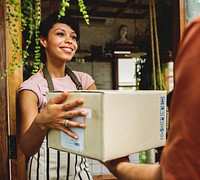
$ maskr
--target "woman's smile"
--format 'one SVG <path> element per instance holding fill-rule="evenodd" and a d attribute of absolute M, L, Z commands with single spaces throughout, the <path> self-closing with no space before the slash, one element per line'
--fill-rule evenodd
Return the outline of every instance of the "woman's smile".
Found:
<path fill-rule="evenodd" d="M 73 48 L 65 46 L 66 47 L 60 47 L 62 50 L 68 53 L 72 53 L 73 52 Z"/>

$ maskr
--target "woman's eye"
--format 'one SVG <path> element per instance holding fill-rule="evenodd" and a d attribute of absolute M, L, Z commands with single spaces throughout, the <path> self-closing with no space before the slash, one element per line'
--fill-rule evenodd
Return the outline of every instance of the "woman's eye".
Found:
<path fill-rule="evenodd" d="M 58 33 L 57 34 L 57 35 L 63 37 L 64 35 L 64 33 L 60 32 Z"/>
<path fill-rule="evenodd" d="M 76 41 L 77 40 L 77 36 L 73 35 L 71 35 L 71 38 Z"/>

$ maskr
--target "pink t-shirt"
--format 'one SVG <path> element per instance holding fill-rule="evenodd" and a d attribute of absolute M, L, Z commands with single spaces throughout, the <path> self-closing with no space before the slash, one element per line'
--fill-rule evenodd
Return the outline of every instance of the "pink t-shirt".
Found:
<path fill-rule="evenodd" d="M 28 90 L 32 91 L 37 95 L 38 99 L 38 108 L 40 112 L 46 105 L 47 101 L 46 95 L 49 90 L 48 87 L 46 79 L 39 73 L 41 72 L 37 72 L 36 74 L 31 76 L 28 80 L 24 81 L 20 86 L 18 92 L 22 91 L 23 90 Z M 57 78 L 52 78 L 55 90 L 58 91 L 77 90 L 76 86 L 69 76 L 67 74 L 65 77 Z M 87 90 L 88 88 L 94 81 L 91 76 L 85 73 L 77 71 L 73 71 L 82 85 L 83 89 L 83 90 Z"/>

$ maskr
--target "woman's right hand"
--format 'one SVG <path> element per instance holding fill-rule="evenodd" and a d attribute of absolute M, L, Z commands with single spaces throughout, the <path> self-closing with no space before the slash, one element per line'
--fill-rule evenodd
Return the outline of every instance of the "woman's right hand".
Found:
<path fill-rule="evenodd" d="M 70 101 L 66 101 L 68 96 L 67 92 L 62 93 L 62 94 L 55 97 L 51 98 L 42 112 L 38 114 L 38 115 L 35 119 L 35 123 L 39 123 L 40 127 L 43 129 L 55 129 L 60 130 L 64 132 L 70 136 L 76 139 L 79 137 L 73 132 L 68 128 L 70 127 L 85 128 L 85 123 L 81 122 L 76 122 L 72 120 L 70 119 L 72 119 L 79 116 L 86 116 L 87 114 L 88 113 L 83 110 L 77 109 L 73 109 L 81 105 L 85 102 L 82 98 L 75 99 Z"/>
<path fill-rule="evenodd" d="M 85 127 L 85 123 L 76 122 L 71 120 L 67 122 L 67 128 L 64 124 L 65 119 L 73 118 L 79 116 L 86 116 L 87 113 L 82 110 L 72 109 L 84 103 L 83 99 L 76 99 L 68 102 L 64 101 L 68 98 L 68 93 L 65 92 L 61 95 L 53 98 L 49 101 L 44 109 L 38 114 L 38 99 L 36 95 L 32 91 L 24 90 L 19 93 L 18 99 L 20 114 L 18 134 L 19 139 L 21 148 L 24 154 L 29 157 L 36 153 L 40 147 L 47 133 L 50 128 L 61 130 L 70 136 L 76 139 L 79 137 L 68 128 L 73 127 L 83 128 Z"/>

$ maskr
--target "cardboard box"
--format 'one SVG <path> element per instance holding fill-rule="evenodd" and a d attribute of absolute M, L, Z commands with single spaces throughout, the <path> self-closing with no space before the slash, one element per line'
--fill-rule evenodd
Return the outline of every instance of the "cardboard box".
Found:
<path fill-rule="evenodd" d="M 78 141 L 71 138 L 63 132 L 55 130 L 50 130 L 48 136 L 48 144 L 50 148 L 52 148 L 77 154 L 94 159 L 105 161 L 128 155 L 138 152 L 166 145 L 165 144 L 166 138 L 166 91 L 153 91 L 149 90 L 145 91 L 100 91 L 75 91 L 71 91 L 67 100 L 69 100 L 82 97 L 86 101 L 80 108 L 84 108 L 88 113 L 87 118 L 78 118 L 73 120 L 80 121 L 85 121 L 87 127 L 85 129 L 75 128 L 73 129 L 80 137 Z M 58 92 L 53 92 L 48 94 L 48 99 L 49 99 L 61 93 Z"/>

